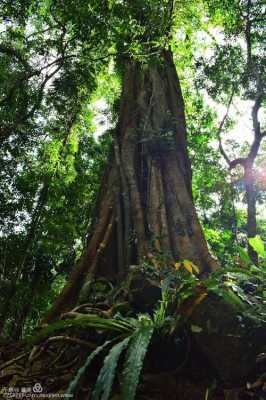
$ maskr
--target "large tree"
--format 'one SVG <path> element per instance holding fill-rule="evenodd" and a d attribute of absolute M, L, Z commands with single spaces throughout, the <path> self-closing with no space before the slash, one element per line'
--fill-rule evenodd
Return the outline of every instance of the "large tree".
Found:
<path fill-rule="evenodd" d="M 191 184 L 191 167 L 187 147 L 187 133 L 183 98 L 171 51 L 166 42 L 170 40 L 171 24 L 173 17 L 173 2 L 162 2 L 128 3 L 127 14 L 124 18 L 134 22 L 134 32 L 128 28 L 123 30 L 123 40 L 132 46 L 136 41 L 136 26 L 141 33 L 137 39 L 138 47 L 137 54 L 124 49 L 118 60 L 122 74 L 122 92 L 120 102 L 119 119 L 113 135 L 113 148 L 107 170 L 103 178 L 96 207 L 94 222 L 90 239 L 82 257 L 75 266 L 66 286 L 45 319 L 49 321 L 74 304 L 85 280 L 95 276 L 107 276 L 116 279 L 124 275 L 131 264 L 146 262 L 158 267 L 163 254 L 163 262 L 172 265 L 179 260 L 189 260 L 198 266 L 201 273 L 208 272 L 217 268 L 218 264 L 210 255 L 193 202 Z M 145 58 L 138 55 L 145 52 Z M 121 46 L 121 36 L 117 47 Z"/>

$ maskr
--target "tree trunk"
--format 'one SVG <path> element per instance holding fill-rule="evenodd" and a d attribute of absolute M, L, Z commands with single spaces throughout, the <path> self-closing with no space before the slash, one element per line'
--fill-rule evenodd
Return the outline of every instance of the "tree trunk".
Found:
<path fill-rule="evenodd" d="M 249 239 L 256 236 L 257 232 L 256 209 L 256 189 L 254 183 L 254 175 L 252 167 L 245 167 L 245 186 L 247 202 L 247 235 Z M 256 252 L 248 243 L 248 254 L 252 261 L 256 264 L 258 263 L 258 256 Z"/>
<path fill-rule="evenodd" d="M 170 265 L 179 260 L 188 259 L 196 264 L 203 274 L 217 268 L 218 264 L 210 255 L 193 203 L 191 185 L 191 168 L 187 150 L 186 128 L 183 99 L 179 82 L 170 51 L 162 51 L 161 57 L 146 65 L 130 60 L 126 60 L 120 109 L 120 117 L 115 136 L 113 156 L 104 180 L 96 208 L 97 214 L 93 232 L 87 248 L 73 271 L 67 284 L 44 320 L 48 322 L 75 304 L 80 289 L 88 276 L 106 276 L 114 279 L 126 273 L 128 266 L 145 261 L 158 267 L 160 266 L 158 259 L 163 260 L 163 264 Z"/>

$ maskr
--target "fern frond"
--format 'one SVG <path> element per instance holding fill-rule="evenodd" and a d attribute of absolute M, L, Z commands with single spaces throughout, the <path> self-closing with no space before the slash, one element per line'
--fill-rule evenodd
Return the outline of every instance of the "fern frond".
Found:
<path fill-rule="evenodd" d="M 95 400 L 108 400 L 110 395 L 114 379 L 116 367 L 121 353 L 125 350 L 129 343 L 131 336 L 125 339 L 119 343 L 113 346 L 104 361 L 104 364 L 98 376 L 92 399 Z"/>

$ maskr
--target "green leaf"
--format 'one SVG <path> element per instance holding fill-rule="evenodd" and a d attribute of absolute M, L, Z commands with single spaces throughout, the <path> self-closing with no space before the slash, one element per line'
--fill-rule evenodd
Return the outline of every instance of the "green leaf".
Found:
<path fill-rule="evenodd" d="M 222 290 L 222 296 L 227 303 L 240 310 L 244 310 L 245 309 L 245 305 L 243 301 L 241 299 L 234 291 L 229 288 L 227 288 Z"/>
<path fill-rule="evenodd" d="M 125 363 L 123 373 L 123 378 L 121 390 L 122 395 L 122 399 L 129 400 L 134 400 L 139 380 L 139 376 L 143 365 L 143 361 L 146 354 L 147 350 L 149 344 L 153 333 L 154 327 L 152 324 L 148 325 L 146 324 L 133 334 L 130 346 L 128 349 Z"/>
<path fill-rule="evenodd" d="M 257 235 L 253 238 L 249 238 L 249 240 L 248 240 L 251 247 L 257 252 L 260 257 L 265 258 L 266 258 L 266 252 L 264 247 L 264 243 L 260 236 Z"/>
<path fill-rule="evenodd" d="M 119 343 L 113 346 L 106 358 L 105 358 L 103 367 L 102 367 L 97 379 L 95 388 L 93 393 L 92 400 L 108 400 L 111 392 L 112 387 L 116 369 L 119 358 L 124 349 L 128 346 L 131 336 L 125 339 Z"/>
<path fill-rule="evenodd" d="M 248 265 L 251 264 L 251 260 L 246 250 L 243 248 L 239 246 L 238 250 L 240 258 L 244 263 Z"/>
<path fill-rule="evenodd" d="M 201 327 L 197 325 L 193 325 L 192 323 L 191 327 L 191 331 L 194 333 L 199 333 L 203 331 L 202 327 Z"/>
<path fill-rule="evenodd" d="M 106 341 L 103 345 L 96 348 L 88 357 L 85 363 L 78 371 L 76 375 L 69 385 L 66 392 L 67 395 L 71 395 L 74 394 L 76 388 L 81 378 L 85 373 L 87 369 L 96 356 L 108 346 L 113 341 Z"/>
<path fill-rule="evenodd" d="M 47 337 L 59 330 L 69 328 L 69 329 L 77 327 L 84 328 L 92 328 L 102 330 L 106 330 L 115 331 L 123 333 L 130 333 L 135 330 L 135 326 L 131 323 L 129 319 L 123 318 L 104 318 L 94 314 L 87 314 L 81 316 L 74 319 L 69 319 L 57 321 L 44 328 L 33 337 L 29 339 L 30 343 L 36 344 L 43 340 Z"/>

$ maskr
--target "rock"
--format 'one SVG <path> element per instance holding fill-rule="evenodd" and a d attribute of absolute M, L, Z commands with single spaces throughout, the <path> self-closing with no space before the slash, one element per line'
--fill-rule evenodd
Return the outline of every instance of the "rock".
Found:
<path fill-rule="evenodd" d="M 214 294 L 209 294 L 194 310 L 189 320 L 194 341 L 197 347 L 207 359 L 215 371 L 218 376 L 222 381 L 235 383 L 244 382 L 253 371 L 256 364 L 256 355 L 265 349 L 266 325 L 262 321 L 260 325 L 257 320 L 245 315 L 223 299 L 223 298 Z"/>
<path fill-rule="evenodd" d="M 131 270 L 128 278 L 127 287 L 129 297 L 129 301 L 132 307 L 138 312 L 152 312 L 157 303 L 161 298 L 161 289 L 158 282 L 151 279 L 140 269 L 136 268 Z"/>

